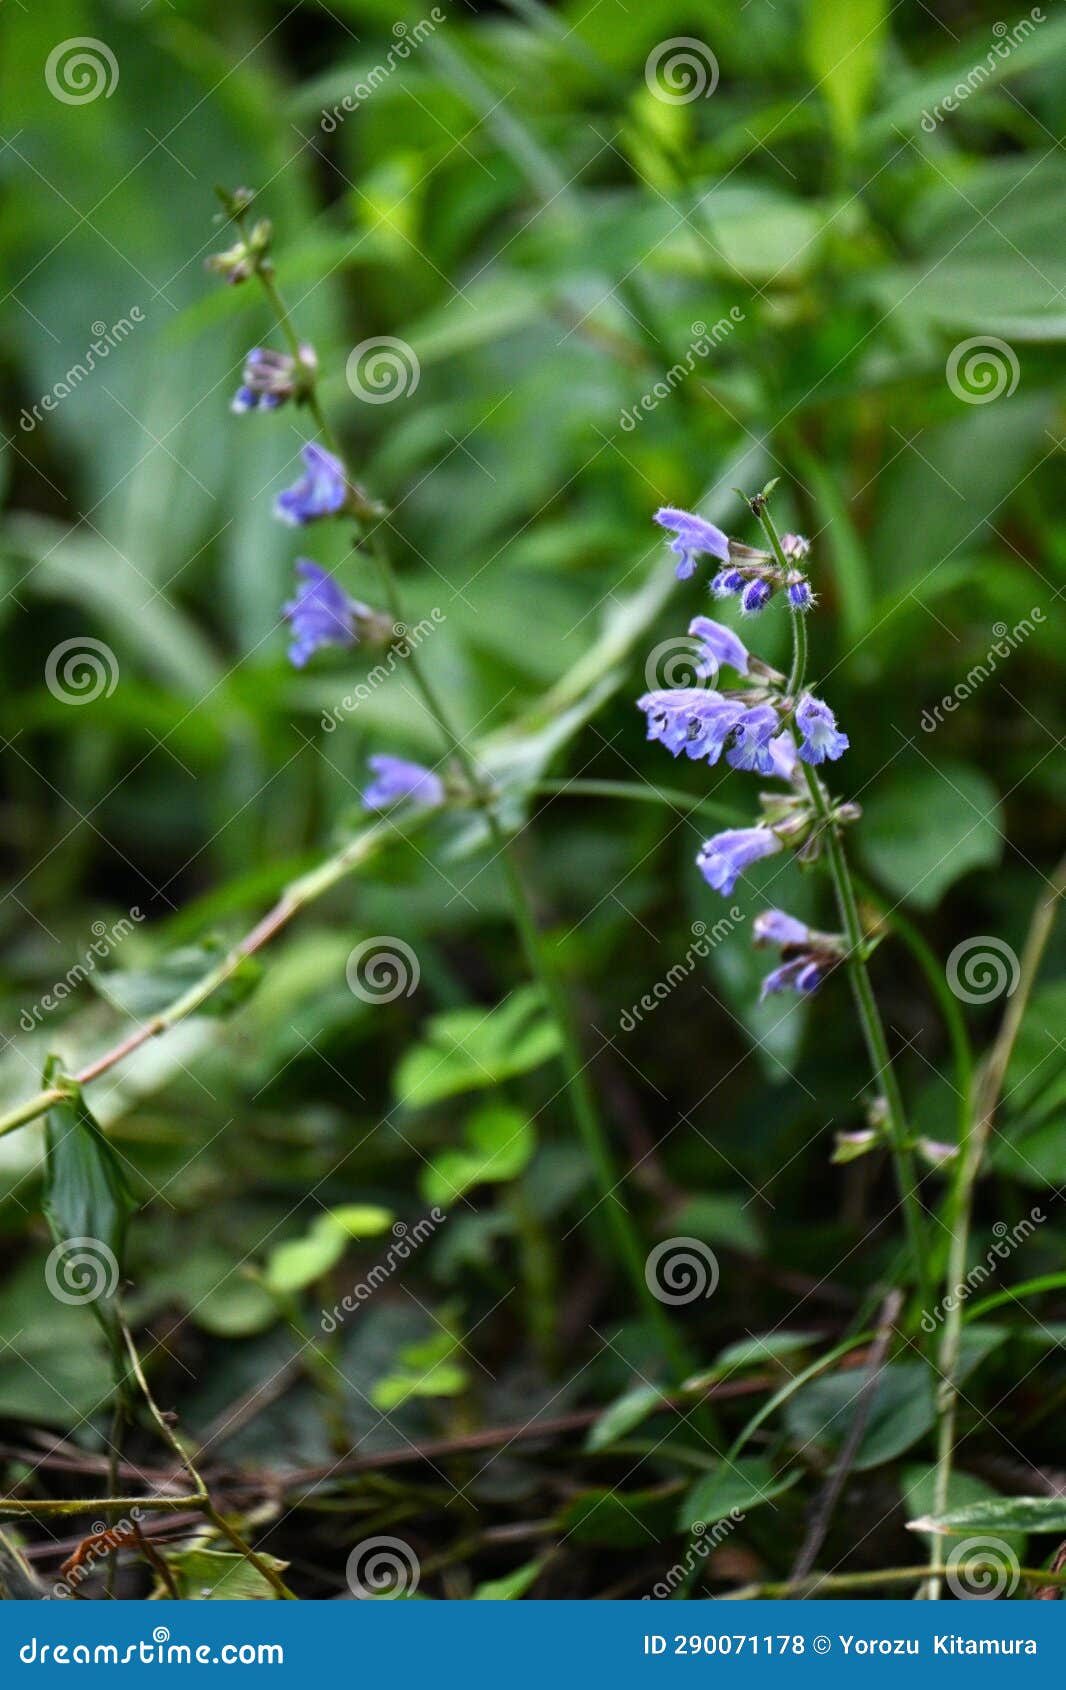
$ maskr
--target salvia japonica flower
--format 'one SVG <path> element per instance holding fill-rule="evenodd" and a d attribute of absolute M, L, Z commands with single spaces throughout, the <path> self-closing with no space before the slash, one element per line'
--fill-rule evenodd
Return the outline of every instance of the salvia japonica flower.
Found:
<path fill-rule="evenodd" d="M 319 648 L 326 645 L 353 646 L 357 643 L 359 622 L 374 615 L 369 608 L 352 599 L 327 572 L 311 560 L 299 559 L 296 564 L 297 574 L 304 578 L 294 597 L 283 606 L 283 615 L 290 623 L 293 637 L 289 652 L 290 662 L 301 669 Z"/>
<path fill-rule="evenodd" d="M 734 727 L 732 744 L 726 754 L 727 763 L 734 769 L 768 775 L 774 774 L 774 765 L 769 743 L 779 727 L 778 713 L 770 703 L 763 703 L 746 710 Z"/>
<path fill-rule="evenodd" d="M 713 889 L 726 896 L 730 895 L 740 874 L 754 863 L 783 849 L 781 839 L 768 828 L 760 825 L 756 827 L 726 830 L 714 836 L 704 844 L 697 858 L 697 865 L 704 878 Z"/>
<path fill-rule="evenodd" d="M 788 599 L 793 608 L 802 611 L 808 610 L 814 604 L 814 596 L 806 577 L 800 576 L 790 578 L 787 588 Z"/>
<path fill-rule="evenodd" d="M 789 532 L 781 536 L 780 544 L 785 557 L 791 562 L 796 563 L 802 562 L 810 553 L 810 541 L 802 535 Z"/>
<path fill-rule="evenodd" d="M 741 610 L 743 614 L 752 615 L 762 611 L 769 602 L 773 592 L 772 583 L 761 577 L 757 577 L 747 583 L 741 595 Z"/>
<path fill-rule="evenodd" d="M 696 616 L 689 625 L 688 634 L 700 641 L 699 662 L 696 674 L 703 677 L 715 675 L 721 666 L 731 667 L 745 677 L 749 671 L 749 654 L 743 642 L 735 632 L 723 624 L 703 616 Z"/>
<path fill-rule="evenodd" d="M 704 758 L 711 764 L 717 763 L 732 730 L 745 713 L 743 704 L 725 698 L 716 691 L 692 687 L 655 691 L 644 694 L 638 701 L 638 707 L 646 714 L 649 740 L 658 740 L 676 757 L 683 751 L 692 760 Z"/>
<path fill-rule="evenodd" d="M 444 803 L 446 794 L 443 780 L 436 774 L 422 765 L 387 754 L 380 754 L 368 757 L 368 766 L 375 778 L 362 794 L 363 807 L 368 810 L 388 809 L 403 801 L 423 807 L 435 807 Z"/>
<path fill-rule="evenodd" d="M 301 346 L 299 358 L 270 349 L 257 348 L 248 353 L 243 372 L 242 383 L 231 404 L 231 409 L 239 414 L 255 409 L 274 409 L 291 399 L 304 398 L 313 384 L 317 370 L 317 358 L 312 348 L 305 343 Z"/>
<path fill-rule="evenodd" d="M 843 941 L 839 935 L 819 933 L 783 911 L 771 909 L 759 913 L 753 925 L 753 939 L 757 946 L 772 944 L 780 948 L 781 962 L 764 978 L 759 1001 L 774 993 L 792 989 L 804 995 L 815 991 L 843 953 Z"/>
<path fill-rule="evenodd" d="M 317 443 L 309 443 L 301 451 L 306 472 L 296 484 L 279 495 L 275 504 L 275 513 L 282 521 L 299 526 L 319 518 L 336 514 L 348 505 L 349 493 L 344 467 L 338 459 Z"/>
<path fill-rule="evenodd" d="M 742 573 L 734 568 L 728 568 L 717 573 L 711 583 L 711 591 L 714 597 L 721 599 L 731 596 L 743 590 L 745 583 L 745 579 Z"/>
<path fill-rule="evenodd" d="M 795 719 L 802 736 L 798 754 L 807 764 L 816 765 L 838 759 L 849 746 L 848 736 L 838 730 L 834 713 L 828 705 L 808 693 L 800 701 L 796 708 Z"/>
<path fill-rule="evenodd" d="M 802 946 L 810 940 L 811 930 L 805 923 L 776 908 L 758 912 L 753 923 L 753 939 L 755 944 L 773 944 L 779 946 Z"/>
<path fill-rule="evenodd" d="M 676 573 L 678 579 L 688 579 L 695 571 L 698 558 L 703 555 L 710 555 L 727 564 L 730 556 L 729 540 L 726 535 L 713 524 L 695 514 L 665 506 L 655 514 L 654 521 L 675 535 L 669 547 L 677 558 Z"/>

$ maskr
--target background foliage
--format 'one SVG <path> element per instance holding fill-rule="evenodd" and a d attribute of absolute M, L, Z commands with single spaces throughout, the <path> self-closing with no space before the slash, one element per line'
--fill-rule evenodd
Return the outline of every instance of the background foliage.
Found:
<path fill-rule="evenodd" d="M 333 734 L 320 720 L 366 673 L 358 654 L 292 671 L 278 615 L 303 549 L 372 599 L 376 585 L 339 530 L 302 547 L 270 515 L 306 433 L 301 416 L 230 418 L 240 359 L 270 328 L 258 295 L 207 279 L 216 181 L 254 185 L 279 233 L 279 279 L 326 370 L 321 393 L 372 492 L 388 501 L 409 621 L 443 611 L 424 661 L 465 729 L 483 737 L 525 716 L 563 679 L 580 706 L 555 737 L 546 778 L 661 784 L 704 797 L 706 769 L 666 765 L 633 708 L 646 652 L 705 607 L 700 583 L 674 589 L 650 511 L 695 503 L 751 541 L 731 489 L 781 474 L 779 520 L 814 537 L 814 667 L 853 743 L 840 784 L 867 809 L 854 843 L 872 895 L 916 923 L 941 956 L 974 934 L 1020 944 L 1029 907 L 1060 850 L 1063 684 L 1058 605 L 1066 570 L 1060 455 L 1066 267 L 1061 235 L 1065 20 L 1058 5 L 945 122 L 921 120 L 995 43 L 990 7 L 678 3 L 444 6 L 447 18 L 330 133 L 320 121 L 424 14 L 397 1 L 52 4 L 3 14 L 4 572 L 3 1089 L 12 1103 L 32 1091 L 50 1050 L 76 1068 L 147 1011 L 163 957 L 241 934 L 283 885 L 353 829 L 366 753 L 388 747 L 437 762 L 439 747 L 401 664 Z M 220 1484 L 284 1498 L 261 1530 L 304 1594 L 345 1595 L 344 1560 L 355 1539 L 403 1521 L 433 1594 L 459 1595 L 523 1567 L 536 1595 L 640 1594 L 677 1555 L 677 1530 L 716 1506 L 690 1489 L 705 1455 L 687 1423 L 623 1421 L 586 1455 L 573 1437 L 331 1479 L 308 1497 L 303 1469 L 606 1404 L 663 1372 L 615 1271 L 507 917 L 498 863 L 432 830 L 341 885 L 276 942 L 256 990 L 230 1015 L 192 1019 L 101 1081 L 90 1098 L 142 1206 L 130 1226 L 128 1308 L 150 1351 L 155 1393 L 203 1438 L 266 1379 L 270 1392 L 210 1447 Z M 723 911 L 692 866 L 706 824 L 683 807 L 571 793 L 542 794 L 520 844 L 646 1240 L 691 1233 L 720 1255 L 718 1292 L 680 1316 L 696 1366 L 759 1334 L 776 1336 L 728 1365 L 778 1376 L 854 1329 L 898 1248 L 890 1179 L 877 1158 L 830 1166 L 834 1132 L 860 1129 L 870 1082 L 842 984 L 806 1007 L 752 1007 L 757 970 L 743 925 L 628 1033 L 619 1021 Z M 0 1139 L 0 1408 L 10 1462 L 65 1432 L 89 1455 L 100 1448 L 108 1375 L 104 1335 L 46 1290 L 40 1124 Z M 997 1314 L 967 1383 L 960 1485 L 1031 1491 L 1057 1452 L 1056 1293 Z M 1013 1223 L 1038 1200 L 1050 1217 L 1004 1280 L 1056 1271 L 1062 1256 L 1056 1187 L 1066 1178 L 1060 1039 L 1066 939 L 1054 942 L 979 1217 Z M 834 1438 L 827 1401 L 809 1393 L 767 1424 L 749 1452 L 763 1504 L 711 1564 L 710 1584 L 785 1575 Z M 877 952 L 875 981 L 921 1131 L 950 1142 L 958 1131 L 951 1049 L 919 963 L 895 941 Z M 900 1411 L 853 1481 L 868 1527 L 834 1525 L 831 1564 L 862 1567 L 909 1556 L 901 1494 L 929 1468 L 929 1424 L 900 1373 Z M 457 1175 L 464 1191 L 441 1227 L 318 1355 L 306 1334 L 383 1253 L 384 1228 L 415 1225 Z M 56 42 L 82 34 L 108 42 L 122 72 L 111 96 L 70 106 L 49 97 L 42 68 Z M 713 97 L 670 106 L 645 86 L 644 61 L 659 41 L 687 33 L 711 44 L 721 72 Z M 384 1007 L 360 1002 L 344 979 L 352 946 L 372 935 L 399 936 L 419 957 L 419 990 Z M 416 349 L 418 388 L 388 405 L 359 404 L 342 373 L 351 347 L 383 333 Z M 84 709 L 60 701 L 43 680 L 56 644 L 89 635 L 116 654 L 119 684 Z M 992 333 L 1018 357 L 1017 387 L 987 404 L 961 400 L 944 376 L 953 346 Z M 145 319 L 39 427 L 19 420 L 133 306 Z M 1035 606 L 1044 619 L 934 732 L 921 720 Z M 99 932 L 137 909 L 145 917 L 57 1010 L 32 1013 Z M 734 325 L 676 389 L 630 428 L 621 419 L 710 325 Z M 828 920 L 823 888 L 790 869 L 774 900 Z M 765 617 L 762 654 L 784 661 L 785 619 Z M 64 1475 L 40 1469 L 29 1484 L 60 1495 Z M 985 1038 L 995 1010 L 966 1010 Z M 739 804 L 718 770 L 714 798 Z"/>

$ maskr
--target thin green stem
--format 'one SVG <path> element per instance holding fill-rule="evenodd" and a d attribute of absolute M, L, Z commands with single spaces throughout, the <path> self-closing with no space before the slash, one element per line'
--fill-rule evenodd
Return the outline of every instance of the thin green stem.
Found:
<path fill-rule="evenodd" d="M 913 1153 L 909 1140 L 903 1104 L 865 958 L 865 940 L 850 871 L 825 790 L 810 764 L 803 763 L 803 772 L 818 824 L 848 946 L 846 961 L 857 1010 L 874 1075 L 885 1102 L 886 1129 L 895 1169 L 916 1282 L 926 1307 L 930 1303 L 933 1285 L 926 1218 L 920 1201 Z M 790 605 L 793 639 L 793 659 L 787 694 L 794 701 L 805 680 L 807 647 L 804 613 Z M 788 568 L 775 526 L 763 499 L 753 506 L 780 568 Z"/>
<path fill-rule="evenodd" d="M 965 1282 L 975 1192 L 1009 1062 L 1055 920 L 1058 904 L 1066 889 L 1066 859 L 1062 860 L 1051 877 L 1050 894 L 1042 897 L 1032 915 L 1019 966 L 1018 983 L 1008 1002 L 1000 1028 L 977 1079 L 971 1125 L 959 1152 L 956 1175 L 948 1195 L 944 1220 L 951 1237 L 945 1283 L 948 1293 Z M 937 1455 L 933 1513 L 941 1514 L 947 1508 L 955 1445 L 958 1402 L 957 1374 L 963 1324 L 963 1297 L 949 1295 L 938 1356 L 941 1379 L 937 1399 Z M 934 1538 L 930 1559 L 932 1578 L 926 1594 L 934 1598 L 939 1595 L 939 1574 L 943 1568 L 943 1557 Z"/>
<path fill-rule="evenodd" d="M 966 1023 L 958 1001 L 947 984 L 942 965 L 918 928 L 897 910 L 888 908 L 885 900 L 853 871 L 852 879 L 862 897 L 868 901 L 913 954 L 941 1011 L 951 1045 L 957 1102 L 959 1133 L 958 1141 L 961 1146 L 969 1129 L 973 1104 L 974 1058 Z"/>
<path fill-rule="evenodd" d="M 811 1597 L 839 1591 L 875 1589 L 896 1584 L 908 1583 L 921 1579 L 926 1571 L 925 1566 L 909 1566 L 871 1571 L 836 1574 L 812 1574 L 798 1581 L 771 1582 L 749 1585 L 725 1594 L 719 1600 L 748 1600 Z M 1026 1567 L 1018 1569 L 1019 1578 L 1032 1584 L 1060 1589 L 1066 1587 L 1066 1572 L 1055 1573 Z M 959 1579 L 988 1572 L 988 1563 L 977 1560 L 958 1562 L 952 1570 Z"/>
<path fill-rule="evenodd" d="M 260 1575 L 273 1590 L 278 1599 L 298 1600 L 273 1567 L 257 1553 L 215 1507 L 206 1484 L 188 1451 L 184 1447 L 156 1403 L 149 1387 L 132 1334 L 123 1321 L 122 1329 L 133 1373 L 152 1418 L 165 1442 L 173 1452 L 193 1483 L 196 1503 L 202 1513 Z"/>
<path fill-rule="evenodd" d="M 74 1076 L 78 1086 L 90 1084 L 150 1040 L 162 1035 L 192 1014 L 303 909 L 376 854 L 386 841 L 406 834 L 429 819 L 433 812 L 426 810 L 407 816 L 402 829 L 389 821 L 369 827 L 334 854 L 286 887 L 272 909 L 206 974 L 163 1011 L 145 1022 Z M 62 1087 L 48 1087 L 0 1116 L 0 1137 L 29 1123 L 69 1095 Z"/>

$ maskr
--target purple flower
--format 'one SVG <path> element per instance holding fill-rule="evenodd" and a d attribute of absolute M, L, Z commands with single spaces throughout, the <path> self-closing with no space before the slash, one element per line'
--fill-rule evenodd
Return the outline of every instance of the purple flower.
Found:
<path fill-rule="evenodd" d="M 425 807 L 436 807 L 445 801 L 445 787 L 440 777 L 422 765 L 387 754 L 368 757 L 368 766 L 375 778 L 362 794 L 363 808 L 370 810 L 385 809 L 404 801 Z"/>
<path fill-rule="evenodd" d="M 321 517 L 335 514 L 346 505 L 349 491 L 345 477 L 344 467 L 338 459 L 316 443 L 309 443 L 301 451 L 306 473 L 293 487 L 281 493 L 275 502 L 275 513 L 282 520 L 293 525 L 302 525 Z"/>
<path fill-rule="evenodd" d="M 721 623 L 699 615 L 689 625 L 688 634 L 700 641 L 700 664 L 696 672 L 702 676 L 714 676 L 721 665 L 731 667 L 743 676 L 748 674 L 749 655 L 747 649 L 737 634 Z"/>
<path fill-rule="evenodd" d="M 758 912 L 753 924 L 753 937 L 755 944 L 774 944 L 780 946 L 802 946 L 810 941 L 811 931 L 805 923 L 776 908 Z"/>
<path fill-rule="evenodd" d="M 770 775 L 775 771 L 769 743 L 778 726 L 777 713 L 771 704 L 764 703 L 747 710 L 735 726 L 732 745 L 726 755 L 727 764 L 736 769 Z"/>
<path fill-rule="evenodd" d="M 709 885 L 715 890 L 726 896 L 730 895 L 741 872 L 753 863 L 781 850 L 781 841 L 767 827 L 757 826 L 752 828 L 727 830 L 714 836 L 704 844 L 697 858 L 697 865 Z"/>
<path fill-rule="evenodd" d="M 716 691 L 690 687 L 649 692 L 638 699 L 638 706 L 647 716 L 648 740 L 658 740 L 676 757 L 683 750 L 690 759 L 706 758 L 712 765 L 718 761 L 729 734 L 744 712 L 742 704 L 724 698 Z"/>
<path fill-rule="evenodd" d="M 765 976 L 760 993 L 760 1002 L 770 994 L 790 989 L 805 994 L 813 992 L 822 983 L 823 969 L 819 959 L 806 955 L 802 955 L 782 963 Z"/>
<path fill-rule="evenodd" d="M 296 565 L 297 575 L 304 577 L 304 584 L 298 586 L 295 597 L 283 606 L 283 615 L 291 624 L 293 637 L 288 656 L 295 667 L 301 668 L 320 647 L 331 644 L 350 647 L 357 642 L 357 618 L 369 613 L 366 607 L 353 600 L 328 573 L 310 559 L 298 559 Z"/>
<path fill-rule="evenodd" d="M 727 536 L 713 524 L 694 514 L 665 506 L 655 513 L 654 519 L 660 526 L 674 533 L 675 537 L 670 543 L 670 550 L 677 556 L 676 575 L 678 579 L 687 579 L 694 573 L 698 556 L 710 555 L 726 563 L 729 559 L 729 544 Z"/>
<path fill-rule="evenodd" d="M 743 614 L 755 614 L 762 611 L 771 598 L 773 589 L 769 581 L 757 578 L 750 581 L 745 588 L 741 596 L 741 610 Z"/>
<path fill-rule="evenodd" d="M 715 598 L 724 598 L 733 595 L 742 590 L 745 584 L 743 575 L 737 570 L 730 568 L 717 573 L 711 583 L 711 592 Z"/>
<path fill-rule="evenodd" d="M 786 730 L 771 740 L 769 747 L 773 776 L 790 782 L 797 766 L 797 756 L 795 742 L 791 733 Z"/>
<path fill-rule="evenodd" d="M 805 537 L 795 533 L 789 532 L 781 536 L 781 548 L 786 558 L 791 562 L 797 563 L 803 561 L 810 553 L 810 541 Z"/>
<path fill-rule="evenodd" d="M 836 719 L 830 707 L 810 694 L 805 694 L 796 708 L 795 719 L 802 736 L 798 754 L 807 764 L 818 765 L 825 761 L 838 759 L 849 746 L 849 738 L 837 730 Z"/>
<path fill-rule="evenodd" d="M 789 582 L 787 589 L 787 593 L 790 604 L 794 609 L 802 611 L 809 609 L 813 602 L 813 596 L 809 583 L 805 577 L 800 577 Z"/>
<path fill-rule="evenodd" d="M 237 414 L 256 409 L 273 409 L 308 390 L 317 369 L 317 359 L 310 345 L 302 345 L 299 360 L 289 354 L 257 347 L 248 354 L 243 371 L 242 384 L 230 405 Z"/>

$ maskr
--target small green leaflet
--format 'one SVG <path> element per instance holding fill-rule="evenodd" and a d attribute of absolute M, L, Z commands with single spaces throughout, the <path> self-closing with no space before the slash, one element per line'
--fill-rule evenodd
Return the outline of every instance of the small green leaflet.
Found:
<path fill-rule="evenodd" d="M 119 1345 L 118 1292 L 124 1272 L 126 1231 L 137 1203 L 127 1183 L 119 1158 L 93 1118 L 76 1084 L 61 1074 L 57 1058 L 49 1058 L 44 1073 L 44 1087 L 62 1086 L 70 1095 L 47 1112 L 45 1133 L 46 1169 L 42 1207 L 55 1241 L 45 1268 L 46 1282 L 59 1303 L 90 1306 L 114 1348 Z"/>

